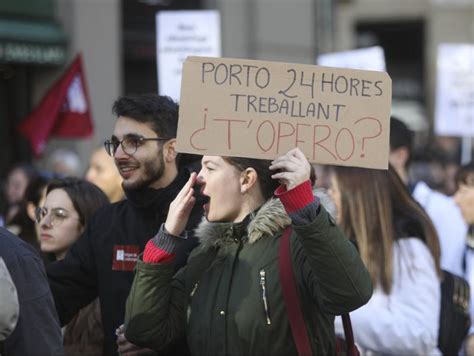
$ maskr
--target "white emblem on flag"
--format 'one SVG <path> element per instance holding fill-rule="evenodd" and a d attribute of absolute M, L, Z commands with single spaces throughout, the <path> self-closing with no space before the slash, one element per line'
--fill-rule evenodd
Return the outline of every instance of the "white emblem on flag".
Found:
<path fill-rule="evenodd" d="M 72 81 L 68 89 L 67 96 L 68 105 L 70 111 L 81 113 L 85 113 L 87 110 L 87 104 L 79 74 L 77 74 Z"/>

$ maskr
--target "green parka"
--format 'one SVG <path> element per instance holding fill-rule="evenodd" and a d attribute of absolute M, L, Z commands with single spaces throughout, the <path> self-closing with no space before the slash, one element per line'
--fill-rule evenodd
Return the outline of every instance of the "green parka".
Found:
<path fill-rule="evenodd" d="M 191 254 L 187 265 L 174 275 L 172 265 L 166 264 L 148 264 L 138 260 L 135 277 L 127 303 L 125 321 L 125 334 L 130 342 L 160 351 L 177 342 L 187 340 L 191 353 L 197 355 L 297 355 L 283 299 L 278 267 L 279 245 L 283 230 L 291 221 L 278 198 L 272 199 L 242 223 L 211 223 L 204 220 L 195 232 L 201 243 Z M 308 225 L 292 226 L 291 251 L 295 276 L 313 351 L 318 354 L 326 355 L 335 353 L 334 319 L 335 315 L 346 313 L 362 306 L 370 299 L 372 292 L 370 277 L 354 246 L 336 225 L 325 209 L 321 207 L 317 217 Z"/>

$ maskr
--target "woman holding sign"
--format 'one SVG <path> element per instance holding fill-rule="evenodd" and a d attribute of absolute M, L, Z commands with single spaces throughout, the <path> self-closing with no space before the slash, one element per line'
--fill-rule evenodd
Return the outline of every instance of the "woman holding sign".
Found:
<path fill-rule="evenodd" d="M 348 240 L 312 193 L 310 176 L 311 166 L 299 149 L 294 149 L 271 162 L 253 159 L 215 156 L 203 156 L 200 175 L 193 174 L 171 205 L 167 220 L 156 236 L 148 242 L 142 259 L 138 260 L 135 278 L 127 303 L 125 326 L 125 335 L 132 343 L 164 352 L 170 344 L 186 338 L 192 354 L 291 355 L 297 354 L 282 294 L 278 266 L 280 240 L 286 228 L 290 227 L 291 255 L 295 277 L 313 353 L 330 354 L 335 352 L 334 315 L 350 312 L 367 302 L 372 292 L 370 277 L 362 262 L 354 245 Z M 206 216 L 195 232 L 201 243 L 192 253 L 186 266 L 174 275 L 172 264 L 177 246 L 186 236 L 184 229 L 189 214 L 195 202 L 194 184 L 199 184 L 198 190 L 209 200 L 204 206 Z"/>

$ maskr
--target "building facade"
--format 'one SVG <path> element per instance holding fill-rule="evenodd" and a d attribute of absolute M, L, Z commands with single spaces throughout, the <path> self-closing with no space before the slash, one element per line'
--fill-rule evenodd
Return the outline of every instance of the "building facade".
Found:
<path fill-rule="evenodd" d="M 155 48 L 155 15 L 157 11 L 206 8 L 219 10 L 221 14 L 223 56 L 314 64 L 318 54 L 375 45 L 384 47 L 388 71 L 393 81 L 393 104 L 417 130 L 430 130 L 433 120 L 436 78 L 436 53 L 438 45 L 445 42 L 474 43 L 474 0 L 204 0 L 198 1 L 152 0 L 3 0 L 0 4 L 0 134 L 0 172 L 4 172 L 13 162 L 30 158 L 25 143 L 14 132 L 15 125 L 23 119 L 39 101 L 53 82 L 59 77 L 76 53 L 82 51 L 95 128 L 94 136 L 89 139 L 68 141 L 53 139 L 49 142 L 47 152 L 57 147 L 71 147 L 79 153 L 85 170 L 90 152 L 111 134 L 115 120 L 110 112 L 113 102 L 120 94 L 157 91 Z"/>

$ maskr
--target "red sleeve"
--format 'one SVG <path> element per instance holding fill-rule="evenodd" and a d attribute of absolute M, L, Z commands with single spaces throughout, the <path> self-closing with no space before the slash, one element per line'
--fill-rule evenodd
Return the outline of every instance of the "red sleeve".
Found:
<path fill-rule="evenodd" d="M 145 249 L 143 255 L 143 261 L 146 263 L 165 263 L 170 262 L 174 259 L 175 255 L 175 253 L 171 254 L 155 246 L 155 245 L 152 240 L 149 240 L 145 247 Z"/>
<path fill-rule="evenodd" d="M 287 192 L 285 184 L 280 186 L 276 189 L 275 194 L 281 201 L 287 213 L 292 213 L 298 210 L 303 208 L 315 200 L 313 194 L 310 180 L 307 180 Z"/>

